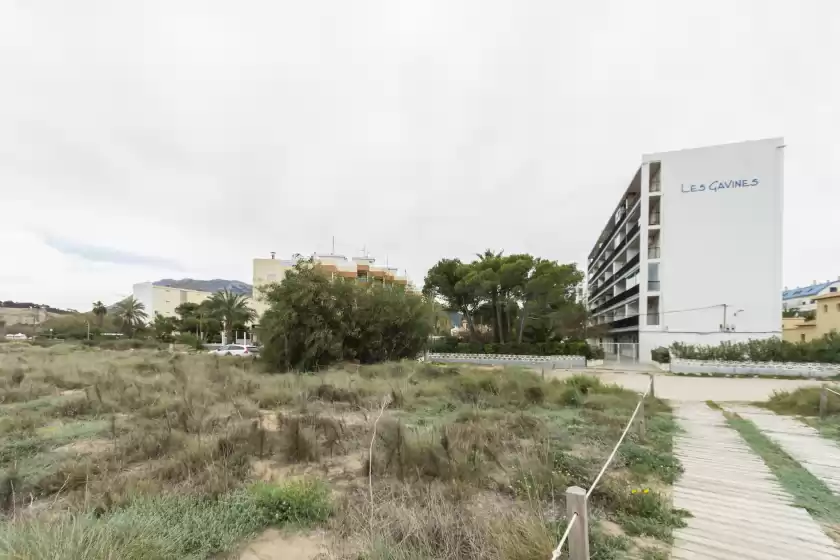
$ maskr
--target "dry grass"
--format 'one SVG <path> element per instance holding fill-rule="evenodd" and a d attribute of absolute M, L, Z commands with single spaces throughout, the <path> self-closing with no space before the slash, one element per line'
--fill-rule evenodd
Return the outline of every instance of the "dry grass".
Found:
<path fill-rule="evenodd" d="M 11 520 L 7 533 L 31 517 L 92 515 L 106 521 L 127 511 L 148 511 L 158 498 L 191 496 L 201 508 L 234 495 L 266 473 L 317 472 L 339 492 L 329 531 L 336 538 L 333 556 L 376 558 L 531 558 L 547 556 L 565 527 L 563 496 L 568 485 L 588 486 L 617 439 L 639 396 L 585 376 L 547 383 L 525 369 L 486 369 L 407 363 L 342 367 L 315 375 L 265 374 L 251 361 L 148 350 L 115 351 L 58 345 L 48 348 L 0 344 L 0 505 Z M 648 535 L 666 542 L 679 519 L 661 495 L 651 494 L 644 504 L 629 498 L 629 487 L 643 483 L 668 486 L 681 471 L 670 450 L 674 425 L 668 407 L 657 400 L 648 406 L 648 439 L 645 443 L 632 435 L 593 501 L 593 517 L 619 522 L 628 534 Z M 621 558 L 629 546 L 628 538 L 599 532 L 595 522 L 592 537 L 600 558 Z M 86 521 L 65 528 L 99 532 Z M 383 402 L 387 404 L 374 436 L 373 429 Z M 231 539 L 251 533 L 230 529 Z M 236 519 L 220 514 L 223 524 Z M 357 465 L 350 471 L 334 466 Z"/>

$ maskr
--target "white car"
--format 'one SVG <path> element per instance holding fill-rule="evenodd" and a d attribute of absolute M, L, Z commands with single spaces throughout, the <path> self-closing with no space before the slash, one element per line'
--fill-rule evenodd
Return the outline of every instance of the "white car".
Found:
<path fill-rule="evenodd" d="M 259 353 L 259 349 L 257 346 L 232 344 L 221 346 L 217 349 L 210 351 L 210 354 L 225 356 L 256 357 Z"/>

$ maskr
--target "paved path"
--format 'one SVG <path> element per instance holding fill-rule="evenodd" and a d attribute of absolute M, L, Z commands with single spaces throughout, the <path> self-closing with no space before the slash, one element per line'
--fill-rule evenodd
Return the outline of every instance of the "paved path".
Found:
<path fill-rule="evenodd" d="M 766 400 L 776 391 L 792 391 L 798 388 L 811 386 L 818 387 L 822 385 L 821 381 L 759 378 L 725 378 L 676 376 L 660 374 L 655 376 L 655 388 L 657 397 L 674 401 L 686 401 L 703 402 L 707 400 L 718 402 L 749 402 Z M 546 370 L 546 376 L 562 378 L 583 373 L 593 375 L 601 379 L 604 383 L 615 384 L 637 391 L 644 391 L 649 381 L 648 374 L 630 373 L 611 373 L 594 371 L 568 370 Z"/>
<path fill-rule="evenodd" d="M 677 437 L 675 452 L 682 462 L 685 472 L 674 488 L 674 506 L 690 511 L 694 516 L 686 520 L 688 527 L 676 530 L 672 560 L 817 560 L 840 559 L 840 550 L 804 509 L 794 507 L 792 498 L 786 493 L 760 458 L 754 455 L 735 430 L 727 426 L 721 412 L 700 403 L 682 403 L 674 409 L 684 433 Z"/>
<path fill-rule="evenodd" d="M 751 421 L 768 437 L 816 477 L 820 479 L 836 494 L 840 495 L 840 447 L 834 442 L 819 435 L 817 430 L 792 417 L 780 416 L 768 410 L 746 405 L 727 405 L 726 409 L 736 413 L 742 417 Z"/>

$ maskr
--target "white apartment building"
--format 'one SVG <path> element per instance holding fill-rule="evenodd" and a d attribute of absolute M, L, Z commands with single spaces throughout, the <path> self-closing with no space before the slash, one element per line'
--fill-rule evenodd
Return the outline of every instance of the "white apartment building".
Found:
<path fill-rule="evenodd" d="M 646 155 L 590 252 L 587 265 L 588 304 L 598 339 L 610 353 L 614 342 L 635 343 L 618 346 L 622 355 L 638 357 L 640 362 L 651 362 L 651 349 L 676 343 L 706 344 L 781 336 L 782 235 L 783 167 L 784 139 L 776 138 Z"/>

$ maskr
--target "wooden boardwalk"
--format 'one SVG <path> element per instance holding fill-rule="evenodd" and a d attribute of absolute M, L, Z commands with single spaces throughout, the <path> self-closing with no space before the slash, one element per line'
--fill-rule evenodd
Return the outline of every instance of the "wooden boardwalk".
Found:
<path fill-rule="evenodd" d="M 710 409 L 705 403 L 680 403 L 675 409 L 675 414 L 684 432 L 676 439 L 675 452 L 686 470 L 674 487 L 674 506 L 688 511 L 694 516 L 687 519 L 687 527 L 676 530 L 672 558 L 678 560 L 840 560 L 840 548 L 827 536 L 805 510 L 794 506 L 792 497 L 786 493 L 760 458 L 754 454 L 736 431 L 728 426 L 721 411 Z"/>

